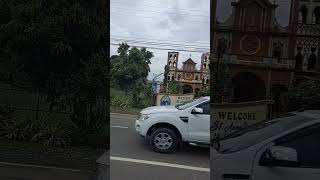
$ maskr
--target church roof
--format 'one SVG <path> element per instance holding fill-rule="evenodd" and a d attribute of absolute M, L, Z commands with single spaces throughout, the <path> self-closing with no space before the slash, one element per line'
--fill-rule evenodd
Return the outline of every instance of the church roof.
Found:
<path fill-rule="evenodd" d="M 198 63 L 196 63 L 190 58 L 188 59 L 184 62 L 182 63 L 184 64 L 189 63 L 196 64 Z"/>

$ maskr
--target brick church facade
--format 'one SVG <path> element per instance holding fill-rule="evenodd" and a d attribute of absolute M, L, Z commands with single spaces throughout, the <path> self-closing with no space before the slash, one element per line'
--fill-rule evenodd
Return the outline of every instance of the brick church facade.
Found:
<path fill-rule="evenodd" d="M 229 75 L 227 81 L 229 89 L 224 90 L 226 91 L 224 100 L 228 102 L 239 102 L 272 99 L 275 101 L 274 108 L 276 112 L 282 112 L 286 111 L 287 95 L 288 89 L 295 75 L 300 74 L 307 76 L 317 77 L 320 73 L 319 45 L 320 39 L 320 2 L 312 1 L 292 0 L 291 5 L 290 17 L 288 26 L 282 27 L 277 21 L 275 15 L 275 11 L 278 6 L 267 0 L 241 0 L 231 3 L 233 9 L 232 14 L 225 22 L 217 22 L 214 31 L 214 54 L 213 61 L 218 62 L 217 52 L 217 46 L 223 44 L 225 50 L 219 61 L 227 63 Z"/>
<path fill-rule="evenodd" d="M 168 82 L 172 81 L 176 81 L 180 82 L 182 86 L 183 94 L 194 93 L 196 94 L 198 92 L 210 84 L 209 57 L 209 53 L 204 53 L 201 57 L 201 62 L 200 69 L 196 69 L 196 63 L 191 58 L 191 57 L 183 62 L 183 66 L 180 68 L 178 67 L 179 57 L 179 53 L 177 52 L 168 52 L 167 66 L 169 67 L 169 71 L 167 77 L 166 76 Z M 164 88 L 162 87 L 162 91 L 164 91 Z"/>

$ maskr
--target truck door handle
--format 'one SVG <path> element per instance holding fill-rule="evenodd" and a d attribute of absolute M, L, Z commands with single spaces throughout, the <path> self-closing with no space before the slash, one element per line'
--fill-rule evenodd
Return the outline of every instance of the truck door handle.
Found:
<path fill-rule="evenodd" d="M 180 118 L 183 122 L 188 123 L 188 117 L 180 117 Z"/>

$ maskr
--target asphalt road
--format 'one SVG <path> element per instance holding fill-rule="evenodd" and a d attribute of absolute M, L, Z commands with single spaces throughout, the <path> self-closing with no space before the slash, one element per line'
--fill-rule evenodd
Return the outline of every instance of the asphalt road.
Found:
<path fill-rule="evenodd" d="M 111 165 L 110 174 L 111 180 L 134 180 L 132 179 L 146 180 L 209 180 L 210 173 L 209 172 L 209 162 L 210 154 L 209 149 L 196 147 L 186 147 L 173 154 L 161 154 L 151 151 L 143 139 L 140 138 L 135 131 L 134 126 L 135 116 L 130 116 L 115 114 L 111 114 Z"/>
<path fill-rule="evenodd" d="M 82 180 L 89 180 L 94 175 L 91 173 L 81 172 L 77 171 L 73 171 L 65 169 L 45 168 L 34 166 L 27 167 L 23 165 L 19 166 L 15 165 L 6 165 L 0 164 L 0 179 L 3 180 L 69 180 L 73 179 Z"/>

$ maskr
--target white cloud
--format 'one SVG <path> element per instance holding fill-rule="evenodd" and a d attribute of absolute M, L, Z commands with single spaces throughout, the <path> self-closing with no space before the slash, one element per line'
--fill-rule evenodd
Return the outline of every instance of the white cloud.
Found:
<path fill-rule="evenodd" d="M 111 37 L 119 36 L 123 37 L 140 38 L 146 39 L 161 40 L 162 43 L 183 44 L 184 48 L 188 49 L 187 47 L 191 44 L 186 42 L 192 42 L 192 47 L 197 43 L 197 47 L 203 49 L 204 46 L 209 48 L 210 32 L 210 26 L 209 22 L 210 14 L 210 0 L 179 0 L 175 1 L 169 0 L 139 0 L 135 1 L 129 0 L 111 0 Z M 167 55 L 168 51 L 164 50 L 147 49 L 150 51 L 154 52 L 154 58 L 152 58 L 150 67 L 149 80 L 155 75 L 164 72 L 164 67 L 167 61 Z M 191 53 L 179 51 L 179 66 L 182 66 L 182 62 L 188 59 Z M 192 58 L 199 66 L 202 53 L 191 52 Z M 116 54 L 117 46 L 110 46 L 111 54 Z M 168 48 L 178 49 L 174 46 L 173 46 Z M 183 48 L 180 44 L 178 48 Z"/>

